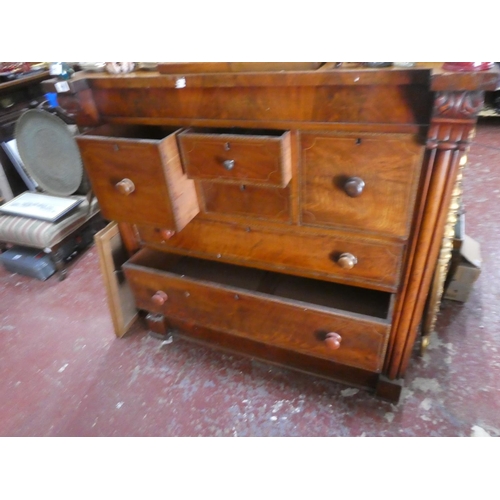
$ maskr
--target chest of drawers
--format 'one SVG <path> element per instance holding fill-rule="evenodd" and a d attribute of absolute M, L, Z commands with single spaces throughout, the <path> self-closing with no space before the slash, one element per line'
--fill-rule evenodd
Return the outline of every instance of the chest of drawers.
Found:
<path fill-rule="evenodd" d="M 168 330 L 204 343 L 371 390 L 396 402 L 415 341 L 436 263 L 457 171 L 469 145 L 485 90 L 497 84 L 497 71 L 457 74 L 428 69 L 340 70 L 320 68 L 314 71 L 242 73 L 96 75 L 78 75 L 71 83 L 67 98 L 77 102 L 78 120 L 84 132 L 77 138 L 86 170 L 105 217 L 119 224 L 131 258 L 122 266 L 138 309 L 146 312 L 151 329 L 166 334 Z"/>

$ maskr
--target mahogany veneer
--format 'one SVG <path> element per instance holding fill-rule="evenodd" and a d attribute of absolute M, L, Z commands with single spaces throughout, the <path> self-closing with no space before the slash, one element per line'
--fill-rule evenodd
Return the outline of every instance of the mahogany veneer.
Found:
<path fill-rule="evenodd" d="M 157 336 L 172 330 L 197 341 L 373 390 L 381 397 L 397 401 L 418 330 L 442 238 L 443 228 L 459 163 L 470 143 L 485 90 L 493 90 L 500 80 L 497 70 L 457 74 L 434 68 L 394 69 L 335 69 L 332 65 L 309 71 L 298 71 L 226 72 L 218 66 L 193 69 L 191 62 L 181 66 L 163 64 L 162 72 L 114 76 L 103 74 L 77 74 L 63 99 L 70 103 L 80 125 L 90 127 L 78 140 L 86 169 L 105 216 L 120 223 L 120 233 L 131 257 L 123 267 L 138 308 L 147 312 L 148 324 Z"/>

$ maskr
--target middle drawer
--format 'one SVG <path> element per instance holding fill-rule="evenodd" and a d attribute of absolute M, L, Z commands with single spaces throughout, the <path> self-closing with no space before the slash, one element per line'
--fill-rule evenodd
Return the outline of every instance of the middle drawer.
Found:
<path fill-rule="evenodd" d="M 367 238 L 341 231 L 317 231 L 306 228 L 296 228 L 292 231 L 275 224 L 245 226 L 199 218 L 195 218 L 184 230 L 170 237 L 166 237 L 164 228 L 148 226 L 136 226 L 140 241 L 144 244 L 174 253 L 181 253 L 214 260 L 322 279 L 364 286 L 376 289 L 393 291 L 397 290 L 400 276 L 404 244 Z"/>
<path fill-rule="evenodd" d="M 220 182 L 242 183 L 265 186 L 286 187 L 291 178 L 290 132 L 270 130 L 219 129 L 188 129 L 177 135 L 184 168 L 189 178 L 200 180 L 210 180 Z"/>

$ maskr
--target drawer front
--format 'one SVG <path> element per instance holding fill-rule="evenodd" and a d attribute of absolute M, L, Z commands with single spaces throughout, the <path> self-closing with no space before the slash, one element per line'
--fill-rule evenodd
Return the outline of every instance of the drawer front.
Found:
<path fill-rule="evenodd" d="M 184 277 L 168 272 L 153 270 L 125 263 L 124 270 L 135 297 L 137 308 L 196 324 L 231 334 L 252 339 L 275 346 L 375 372 L 380 372 L 386 347 L 389 325 L 383 321 L 336 312 L 330 309 L 292 300 L 277 298 L 266 294 Z M 328 338 L 333 336 L 338 343 L 333 349 Z M 158 305 L 158 296 L 166 300 Z"/>
<path fill-rule="evenodd" d="M 290 132 L 281 132 L 277 135 L 247 135 L 220 133 L 200 133 L 188 130 L 180 133 L 178 138 L 184 167 L 189 177 L 194 179 L 227 182 L 245 183 L 257 185 L 285 187 L 291 179 Z"/>
<path fill-rule="evenodd" d="M 242 184 L 230 184 L 200 181 L 198 185 L 204 211 L 208 213 L 240 216 L 275 221 L 290 222 L 290 188 L 265 187 Z"/>
<path fill-rule="evenodd" d="M 409 234 L 424 148 L 413 135 L 397 134 L 373 134 L 349 135 L 315 134 L 301 134 L 302 191 L 301 208 L 302 224 L 330 227 L 334 226 L 362 230 L 385 235 L 406 238 Z"/>
<path fill-rule="evenodd" d="M 194 182 L 186 177 L 182 170 L 176 142 L 174 134 L 162 140 L 128 139 L 123 138 L 92 136 L 81 136 L 77 138 L 84 165 L 89 177 L 94 192 L 99 202 L 103 216 L 109 220 L 141 224 L 159 224 L 168 229 L 176 231 L 181 230 L 199 211 Z"/>
<path fill-rule="evenodd" d="M 142 243 L 155 245 L 169 251 L 243 265 L 343 283 L 363 285 L 370 288 L 395 292 L 398 283 L 404 245 L 400 243 L 375 241 L 340 231 L 329 231 L 322 234 L 310 231 L 306 228 L 296 228 L 295 232 L 262 226 L 238 226 L 234 224 L 197 219 L 193 221 L 181 232 L 168 239 L 163 238 L 162 229 L 149 226 L 136 226 Z M 345 253 L 353 256 L 355 260 L 350 262 Z"/>

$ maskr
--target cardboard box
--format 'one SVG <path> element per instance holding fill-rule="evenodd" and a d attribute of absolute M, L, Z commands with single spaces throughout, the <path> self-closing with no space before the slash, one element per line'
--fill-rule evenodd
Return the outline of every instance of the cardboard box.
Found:
<path fill-rule="evenodd" d="M 474 283 L 480 275 L 482 262 L 480 248 L 480 244 L 464 233 L 459 252 L 459 257 L 454 265 L 451 266 L 447 284 L 443 298 L 461 302 L 467 302 Z"/>

